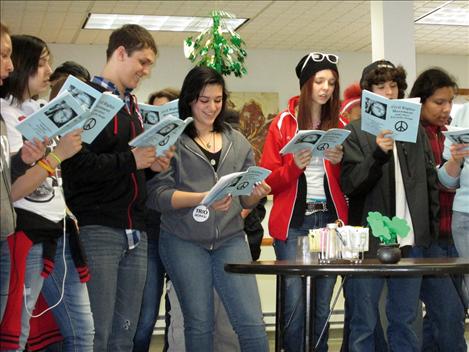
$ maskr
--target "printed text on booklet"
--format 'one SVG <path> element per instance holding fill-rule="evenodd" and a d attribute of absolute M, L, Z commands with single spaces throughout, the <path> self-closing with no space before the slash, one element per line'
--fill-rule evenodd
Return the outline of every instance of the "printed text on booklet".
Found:
<path fill-rule="evenodd" d="M 374 135 L 378 135 L 382 130 L 392 130 L 392 139 L 399 141 L 415 143 L 419 126 L 420 114 L 421 107 L 420 98 L 402 99 L 393 99 L 391 100 L 366 90 L 363 90 L 361 104 L 361 129 Z"/>
<path fill-rule="evenodd" d="M 280 154 L 294 153 L 303 149 L 311 149 L 314 157 L 324 157 L 325 150 L 332 148 L 343 143 L 351 131 L 336 128 L 332 128 L 327 131 L 317 130 L 301 130 L 280 150 Z"/>
<path fill-rule="evenodd" d="M 228 195 L 236 196 L 243 195 L 250 195 L 254 186 L 265 179 L 271 172 L 270 170 L 256 166 L 252 166 L 243 172 L 237 172 L 226 175 L 220 178 L 216 184 L 211 189 L 201 202 L 202 205 L 209 206 L 214 202 Z"/>

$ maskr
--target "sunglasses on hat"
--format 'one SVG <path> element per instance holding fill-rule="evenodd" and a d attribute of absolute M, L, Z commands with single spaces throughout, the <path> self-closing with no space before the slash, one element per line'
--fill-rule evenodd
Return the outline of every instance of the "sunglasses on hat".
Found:
<path fill-rule="evenodd" d="M 309 54 L 307 58 L 304 62 L 301 70 L 303 70 L 307 64 L 310 59 L 314 61 L 315 62 L 321 62 L 325 60 L 323 59 L 327 59 L 330 63 L 335 64 L 339 63 L 338 62 L 338 56 L 334 54 L 329 54 L 317 52 L 313 52 Z"/>
<path fill-rule="evenodd" d="M 390 69 L 394 69 L 395 67 L 394 65 L 389 63 L 384 62 L 382 63 L 378 63 L 376 66 L 377 69 L 383 68 Z"/>

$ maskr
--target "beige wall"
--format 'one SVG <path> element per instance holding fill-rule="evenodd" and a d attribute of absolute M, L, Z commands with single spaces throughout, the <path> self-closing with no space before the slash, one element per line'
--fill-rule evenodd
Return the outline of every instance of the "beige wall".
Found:
<path fill-rule="evenodd" d="M 298 94 L 299 87 L 294 68 L 305 52 L 296 51 L 256 49 L 249 49 L 247 60 L 248 75 L 242 78 L 232 77 L 227 78 L 228 89 L 234 91 L 279 92 L 280 110 L 284 107 L 289 97 Z M 144 80 L 139 88 L 135 91 L 140 101 L 146 101 L 150 92 L 170 86 L 180 88 L 185 75 L 192 66 L 191 62 L 184 57 L 182 47 L 159 47 L 159 56 L 150 78 Z M 105 46 L 100 46 L 49 44 L 53 55 L 53 67 L 57 66 L 64 61 L 69 60 L 77 61 L 89 69 L 92 74 L 98 74 L 105 63 Z M 421 55 L 417 55 L 417 74 L 430 66 L 438 65 L 446 69 L 456 77 L 460 86 L 469 88 L 469 56 Z M 371 53 L 345 53 L 339 53 L 339 69 L 341 77 L 340 83 L 342 90 L 349 84 L 360 79 L 362 69 L 371 61 Z M 413 82 L 408 82 L 410 87 Z"/>

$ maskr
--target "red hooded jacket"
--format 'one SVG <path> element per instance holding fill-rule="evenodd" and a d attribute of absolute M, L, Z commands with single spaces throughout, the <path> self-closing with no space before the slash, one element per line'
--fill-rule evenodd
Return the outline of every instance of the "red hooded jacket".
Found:
<path fill-rule="evenodd" d="M 288 109 L 278 114 L 271 124 L 264 146 L 260 164 L 263 167 L 273 171 L 265 181 L 272 187 L 273 203 L 269 219 L 269 232 L 272 237 L 279 240 L 286 240 L 288 236 L 288 231 L 292 218 L 296 199 L 299 188 L 299 179 L 305 170 L 297 167 L 293 158 L 293 154 L 281 155 L 279 152 L 290 140 L 298 131 L 298 125 L 295 113 L 295 108 L 299 101 L 299 96 L 295 96 L 289 100 Z M 339 181 L 340 173 L 340 164 L 334 165 L 324 158 L 325 175 L 327 180 L 328 190 L 337 215 L 340 219 L 347 223 L 347 219 L 348 209 L 346 199 L 340 187 Z"/>

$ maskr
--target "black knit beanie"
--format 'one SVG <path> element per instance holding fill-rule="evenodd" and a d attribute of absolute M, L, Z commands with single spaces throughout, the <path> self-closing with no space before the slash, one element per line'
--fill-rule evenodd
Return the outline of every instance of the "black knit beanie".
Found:
<path fill-rule="evenodd" d="M 300 60 L 295 69 L 297 77 L 299 78 L 300 88 L 316 73 L 322 70 L 331 69 L 338 73 L 337 64 L 329 61 L 327 57 L 328 54 L 323 54 L 321 61 L 314 61 L 311 55 L 316 54 L 321 54 L 319 53 L 313 53 L 306 55 Z M 306 59 L 307 61 L 305 65 Z"/>

